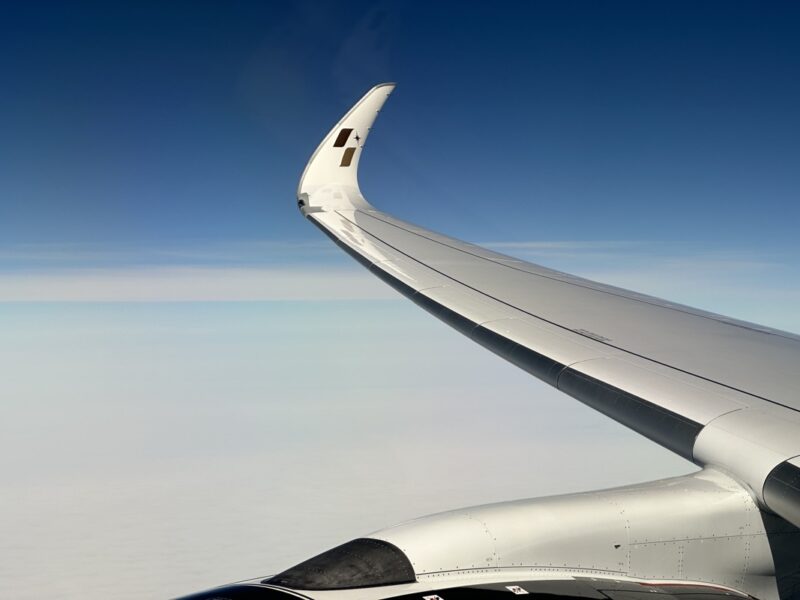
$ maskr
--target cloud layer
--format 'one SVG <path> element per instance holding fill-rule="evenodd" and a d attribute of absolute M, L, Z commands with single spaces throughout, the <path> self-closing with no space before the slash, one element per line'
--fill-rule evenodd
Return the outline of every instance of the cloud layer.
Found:
<path fill-rule="evenodd" d="M 386 299 L 398 297 L 393 290 L 354 268 L 342 267 L 331 269 L 248 267 L 216 267 L 155 266 L 99 269 L 69 269 L 30 273 L 0 273 L 0 302 L 165 302 L 303 300 Z"/>
<path fill-rule="evenodd" d="M 381 300 L 398 298 L 397 294 L 326 243 L 252 241 L 224 243 L 187 243 L 156 247 L 138 247 L 130 245 L 32 244 L 0 247 L 0 302 L 205 302 L 291 300 Z M 791 330 L 800 330 L 800 319 L 794 308 L 800 300 L 800 269 L 786 256 L 751 250 L 664 242 L 536 240 L 483 244 L 530 261 L 606 283 L 743 319 Z"/>

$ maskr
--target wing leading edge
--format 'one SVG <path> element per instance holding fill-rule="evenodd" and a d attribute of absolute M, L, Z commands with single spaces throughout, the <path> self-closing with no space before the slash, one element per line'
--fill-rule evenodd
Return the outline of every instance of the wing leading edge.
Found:
<path fill-rule="evenodd" d="M 375 209 L 363 196 L 358 185 L 358 166 L 367 136 L 382 105 L 394 89 L 394 84 L 382 84 L 369 91 L 326 136 L 306 166 L 296 194 L 301 212 L 352 257 L 392 287 L 463 334 L 531 374 L 697 464 L 722 468 L 748 487 L 761 504 L 800 526 L 800 400 L 795 393 L 800 387 L 800 337 L 547 269 L 415 226 Z"/>

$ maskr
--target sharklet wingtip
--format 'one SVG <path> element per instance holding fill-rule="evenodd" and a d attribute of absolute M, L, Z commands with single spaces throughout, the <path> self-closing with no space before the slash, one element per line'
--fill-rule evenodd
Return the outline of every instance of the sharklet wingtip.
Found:
<path fill-rule="evenodd" d="M 337 123 L 324 138 L 309 160 L 298 185 L 297 194 L 298 206 L 305 215 L 313 208 L 319 210 L 331 210 L 362 207 L 370 207 L 360 192 L 358 181 L 358 166 L 366 140 L 379 111 L 388 97 L 396 86 L 392 81 L 376 85 L 370 89 Z"/>

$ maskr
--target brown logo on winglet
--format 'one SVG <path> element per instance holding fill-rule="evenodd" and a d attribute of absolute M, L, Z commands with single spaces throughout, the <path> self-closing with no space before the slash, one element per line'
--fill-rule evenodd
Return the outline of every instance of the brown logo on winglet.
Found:
<path fill-rule="evenodd" d="M 342 147 L 344 146 L 353 130 L 352 128 L 343 128 L 339 133 L 334 143 L 334 147 Z"/>
<path fill-rule="evenodd" d="M 355 147 L 349 147 L 345 149 L 342 159 L 340 163 L 340 167 L 346 167 L 350 166 L 356 149 Z"/>
<path fill-rule="evenodd" d="M 339 131 L 333 145 L 335 147 L 344 147 L 350 137 L 351 133 L 355 130 L 351 128 L 344 128 Z M 340 164 L 340 167 L 350 167 L 357 147 L 351 147 L 345 148 Z M 357 132 L 354 137 L 357 144 L 361 139 Z"/>

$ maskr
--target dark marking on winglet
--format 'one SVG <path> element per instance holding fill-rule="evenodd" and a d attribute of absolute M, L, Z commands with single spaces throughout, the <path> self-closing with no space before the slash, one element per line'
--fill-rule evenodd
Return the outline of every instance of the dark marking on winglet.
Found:
<path fill-rule="evenodd" d="M 352 128 L 343 128 L 339 133 L 334 143 L 334 147 L 342 147 L 344 146 L 353 130 Z"/>
<path fill-rule="evenodd" d="M 354 147 L 350 147 L 345 149 L 340 165 L 340 167 L 350 167 L 356 148 Z"/>

